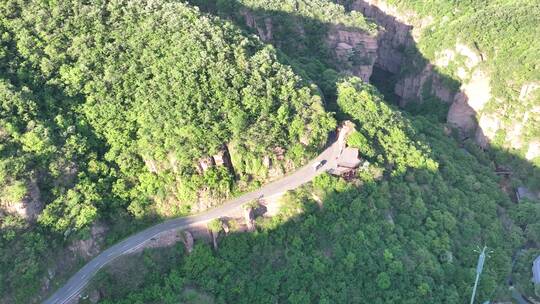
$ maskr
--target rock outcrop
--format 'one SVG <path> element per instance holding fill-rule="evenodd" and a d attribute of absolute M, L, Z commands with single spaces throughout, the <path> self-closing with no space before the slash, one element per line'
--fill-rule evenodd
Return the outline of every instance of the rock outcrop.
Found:
<path fill-rule="evenodd" d="M 377 38 L 370 34 L 358 30 L 350 29 L 337 25 L 332 25 L 327 34 L 326 42 L 330 50 L 332 50 L 336 60 L 344 67 L 344 71 L 359 77 L 364 81 L 368 82 L 373 70 L 373 65 L 377 56 L 378 45 Z"/>
<path fill-rule="evenodd" d="M 197 161 L 195 165 L 197 170 L 199 174 L 206 172 L 210 168 L 218 166 L 224 166 L 230 171 L 234 173 L 234 169 L 232 164 L 231 159 L 227 145 L 223 145 L 219 151 L 214 155 L 205 156 L 201 158 Z M 144 157 L 143 160 L 148 171 L 154 173 L 159 173 L 167 170 L 171 170 L 174 172 L 178 172 L 178 162 L 175 155 L 173 153 L 169 153 L 166 160 L 160 161 L 155 160 L 149 157 Z"/>
<path fill-rule="evenodd" d="M 245 223 L 247 227 L 247 231 L 254 231 L 255 229 L 255 215 L 254 208 L 253 208 L 250 206 L 246 206 L 244 209 L 244 215 Z"/>
<path fill-rule="evenodd" d="M 534 104 L 539 97 L 540 85 L 538 81 L 525 82 L 519 91 L 519 96 L 504 98 L 515 98 L 515 103 L 520 105 L 504 109 L 502 105 L 509 102 L 501 102 L 493 96 L 491 85 L 492 78 L 485 63 L 491 59 L 475 44 L 471 45 L 458 40 L 453 47 L 437 51 L 432 62 L 428 62 L 416 48 L 416 44 L 422 39 L 422 32 L 433 24 L 433 17 L 420 18 L 415 12 L 399 9 L 383 0 L 356 0 L 352 1 L 339 1 L 349 9 L 362 12 L 365 16 L 373 20 L 384 29 L 378 34 L 378 48 L 374 68 L 382 70 L 395 75 L 396 81 L 391 85 L 401 107 L 410 102 L 423 102 L 425 93 L 451 105 L 447 117 L 448 123 L 459 129 L 464 137 L 473 137 L 478 144 L 485 148 L 496 138 L 506 146 L 523 151 L 523 156 L 529 160 L 540 157 L 539 138 L 524 139 L 534 132 L 531 125 L 540 119 L 540 111 L 536 112 Z M 494 108 L 494 104 L 500 102 L 501 108 Z M 486 109 L 487 103 L 493 103 L 490 108 Z M 404 69 L 409 70 L 404 74 Z"/>
<path fill-rule="evenodd" d="M 265 17 L 262 22 L 257 20 L 254 14 L 247 10 L 241 10 L 241 14 L 244 18 L 245 24 L 249 27 L 255 29 L 260 39 L 265 42 L 270 42 L 272 39 L 272 30 L 273 24 L 271 18 Z"/>
<path fill-rule="evenodd" d="M 405 55 L 402 50 L 409 46 L 413 46 L 415 43 L 411 35 L 412 25 L 408 25 L 404 20 L 400 20 L 400 16 L 395 9 L 381 1 L 355 1 L 350 5 L 350 9 L 362 12 L 363 15 L 372 19 L 383 29 L 378 36 L 378 43 L 376 64 L 381 68 L 394 74 L 399 73 L 402 64 L 405 59 Z"/>
<path fill-rule="evenodd" d="M 469 105 L 467 95 L 461 91 L 460 93 L 456 94 L 454 101 L 450 107 L 447 117 L 447 122 L 451 125 L 459 129 L 464 133 L 468 135 L 473 134 L 476 130 L 477 126 L 476 115 L 476 111 Z"/>
<path fill-rule="evenodd" d="M 92 224 L 90 231 L 90 237 L 84 240 L 76 240 L 67 248 L 77 256 L 88 258 L 92 257 L 96 255 L 101 251 L 101 247 L 107 230 L 106 226 L 99 223 Z"/>
<path fill-rule="evenodd" d="M 376 36 L 363 30 L 344 26 L 339 24 L 326 24 L 327 30 L 325 39 L 326 45 L 320 47 L 327 47 L 329 51 L 333 54 L 335 62 L 340 66 L 342 72 L 347 72 L 368 81 L 372 73 L 373 65 L 377 56 L 378 45 Z M 244 21 L 247 26 L 255 31 L 262 41 L 267 42 L 273 42 L 279 45 L 279 41 L 274 41 L 273 28 L 281 26 L 273 21 L 271 17 L 266 16 L 262 17 L 258 17 L 252 12 L 245 9 L 239 13 L 244 17 Z M 305 29 L 300 18 L 298 18 L 295 25 L 291 28 L 286 28 L 295 32 L 287 33 L 292 36 L 305 37 Z"/>
<path fill-rule="evenodd" d="M 399 12 L 395 7 L 388 5 L 383 1 L 373 0 L 357 0 L 352 3 L 349 8 L 361 12 L 367 17 L 372 19 L 383 28 L 378 36 L 378 42 L 377 57 L 374 63 L 375 67 L 396 75 L 401 74 L 404 66 L 411 65 L 420 65 L 419 72 L 402 75 L 397 81 L 394 88 L 394 92 L 399 98 L 399 103 L 403 108 L 409 101 L 422 102 L 426 91 L 449 104 L 453 101 L 455 92 L 445 86 L 443 77 L 435 71 L 435 66 L 426 62 L 421 56 L 412 56 L 405 50 L 414 50 L 420 36 L 421 30 L 432 23 L 432 18 L 418 19 L 413 12 Z"/>
<path fill-rule="evenodd" d="M 23 218 L 28 221 L 32 222 L 36 220 L 43 208 L 43 203 L 41 200 L 41 194 L 35 178 L 32 178 L 25 183 L 27 191 L 25 195 L 22 200 L 18 201 L 6 202 L 0 202 L 2 208 L 5 212 L 15 214 Z"/>
<path fill-rule="evenodd" d="M 356 127 L 354 123 L 348 120 L 342 122 L 341 125 L 340 125 L 337 130 L 338 136 L 338 140 L 337 141 L 341 151 L 344 149 L 346 145 L 346 140 L 349 135 L 356 130 Z"/>
<path fill-rule="evenodd" d="M 470 80 L 462 85 L 458 94 L 456 94 L 447 116 L 447 121 L 456 127 L 464 133 L 475 134 L 475 138 L 479 144 L 485 147 L 490 139 L 494 137 L 497 130 L 494 126 L 499 125 L 493 120 L 498 120 L 492 115 L 484 118 L 479 114 L 491 98 L 490 78 L 483 72 L 477 69 L 472 72 L 472 76 Z"/>
<path fill-rule="evenodd" d="M 434 96 L 438 97 L 442 101 L 448 103 L 452 103 L 455 97 L 455 93 L 442 83 L 444 81 L 443 77 L 434 71 L 435 65 L 427 64 L 419 73 L 407 75 L 398 80 L 394 89 L 394 93 L 400 98 L 399 105 L 402 107 L 406 106 L 409 102 L 424 102 L 424 94 L 427 92 Z"/>
<path fill-rule="evenodd" d="M 199 172 L 199 173 L 203 173 L 209 169 L 210 168 L 215 166 L 214 158 L 210 156 L 208 156 L 201 158 L 198 162 L 198 166 L 197 168 Z"/>
<path fill-rule="evenodd" d="M 183 244 L 184 243 L 186 250 L 188 254 L 192 252 L 193 250 L 194 239 L 192 234 L 189 231 L 185 230 L 181 232 L 182 240 Z"/>

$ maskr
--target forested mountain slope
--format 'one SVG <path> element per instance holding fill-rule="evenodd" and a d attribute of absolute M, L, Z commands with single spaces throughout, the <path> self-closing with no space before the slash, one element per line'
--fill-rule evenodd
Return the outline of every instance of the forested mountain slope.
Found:
<path fill-rule="evenodd" d="M 540 190 L 540 177 L 528 178 L 536 172 L 525 163 L 538 167 L 537 158 L 540 148 L 540 139 L 537 133 L 540 79 L 536 55 L 540 50 L 537 37 L 540 33 L 539 1 L 472 1 L 455 3 L 446 1 L 384 1 L 378 0 L 308 1 L 239 0 L 235 1 L 191 0 L 203 10 L 230 20 L 275 46 L 287 56 L 283 58 L 299 71 L 316 82 L 323 92 L 331 110 L 338 111 L 333 102 L 335 98 L 335 85 L 340 73 L 353 74 L 373 83 L 383 92 L 388 101 L 397 103 L 408 112 L 436 117 L 458 131 L 461 138 L 475 142 L 488 151 L 498 168 L 514 171 L 515 182 Z M 345 9 L 333 3 L 342 4 Z"/>
<path fill-rule="evenodd" d="M 208 208 L 231 196 L 253 189 L 298 167 L 322 148 L 338 119 L 352 119 L 358 128 L 347 141 L 370 163 L 347 181 L 326 175 L 283 198 L 285 208 L 278 217 L 259 219 L 254 233 L 234 234 L 220 240 L 220 249 L 212 251 L 208 245 L 198 241 L 191 256 L 176 248 L 154 262 L 155 253 L 144 253 L 142 262 L 135 257 L 126 272 L 105 271 L 92 285 L 103 303 L 176 303 L 189 300 L 190 291 L 200 292 L 216 303 L 364 303 L 464 303 L 469 296 L 475 273 L 477 246 L 487 245 L 491 250 L 478 291 L 480 300 L 509 300 L 507 279 L 512 276 L 519 291 L 534 296 L 529 264 L 540 251 L 540 205 L 533 201 L 512 202 L 515 185 L 540 186 L 538 159 L 527 155 L 537 136 L 538 72 L 535 52 L 540 49 L 536 37 L 539 21 L 536 1 L 447 1 L 211 0 L 172 1 L 144 0 L 53 1 L 5 0 L 0 8 L 0 303 L 35 303 L 90 257 L 119 238 L 166 217 L 182 215 Z M 463 137 L 480 138 L 491 135 L 492 150 L 487 153 Z M 471 107 L 469 89 L 480 88 L 481 111 Z M 499 120 L 497 130 L 476 128 L 488 116 Z M 386 67 L 389 83 L 376 83 L 386 96 L 370 85 Z M 419 26 L 412 28 L 384 10 L 382 4 Z M 519 150 L 507 151 L 501 143 L 507 138 L 519 140 Z M 495 174 L 500 167 L 514 173 L 509 179 Z M 397 94 L 405 113 L 390 105 Z M 454 134 L 449 126 L 461 127 L 461 137 Z M 506 122 L 521 124 L 517 134 Z M 448 113 L 466 113 L 458 120 Z"/>
<path fill-rule="evenodd" d="M 474 251 L 480 243 L 487 245 L 492 252 L 487 260 L 479 287 L 478 300 L 503 300 L 509 297 L 506 280 L 511 270 L 511 260 L 514 250 L 526 242 L 540 242 L 534 232 L 528 237 L 511 221 L 540 228 L 536 220 L 540 213 L 540 206 L 532 204 L 515 205 L 499 188 L 497 176 L 491 172 L 488 160 L 477 150 L 477 156 L 463 152 L 453 139 L 444 134 L 443 125 L 420 117 L 413 120 L 383 102 L 380 94 L 373 87 L 353 78 L 338 84 L 338 102 L 342 110 L 359 126 L 357 131 L 370 145 L 360 147 L 362 155 L 371 162 L 368 169 L 360 172 L 355 184 L 323 174 L 311 184 L 284 197 L 282 212 L 276 217 L 257 220 L 257 232 L 227 235 L 220 242 L 219 249 L 212 251 L 210 244 L 199 243 L 190 255 L 179 246 L 165 254 L 151 250 L 139 257 L 127 258 L 129 280 L 121 280 L 114 267 L 98 277 L 89 293 L 96 289 L 102 294 L 102 303 L 146 303 L 156 301 L 176 303 L 190 298 L 186 296 L 195 290 L 218 303 L 463 303 L 469 299 L 474 279 L 477 255 Z M 381 170 L 387 178 L 379 181 L 374 178 Z M 530 217 L 523 217 L 523 211 L 528 208 Z"/>
<path fill-rule="evenodd" d="M 277 62 L 274 49 L 246 36 L 228 23 L 200 14 L 197 10 L 182 3 L 150 1 L 67 1 L 51 2 L 14 0 L 0 3 L 1 49 L 0 55 L 1 85 L 0 139 L 1 163 L 1 225 L 0 288 L 2 301 L 26 303 L 42 286 L 47 264 L 55 258 L 49 252 L 75 240 L 88 237 L 90 225 L 100 219 L 114 223 L 121 214 L 125 225 L 137 218 L 178 215 L 204 209 L 235 193 L 249 189 L 292 169 L 316 153 L 326 143 L 327 133 L 335 127 L 335 120 L 324 109 L 322 99 L 315 88 L 295 75 L 290 68 Z M 49 275 L 52 279 L 57 265 L 51 265 Z"/>
<path fill-rule="evenodd" d="M 273 45 L 278 49 L 281 60 L 291 65 L 296 72 L 316 82 L 326 98 L 327 108 L 336 110 L 334 102 L 336 98 L 336 82 L 339 77 L 339 72 L 354 74 L 368 82 L 376 55 L 377 45 L 376 37 L 379 30 L 375 24 L 366 20 L 359 12 L 346 12 L 344 7 L 326 0 L 308 1 L 287 0 L 283 1 L 265 0 L 233 0 L 229 1 L 207 0 L 190 0 L 189 2 L 208 13 L 232 20 L 235 24 L 249 32 L 255 34 L 262 40 Z"/>

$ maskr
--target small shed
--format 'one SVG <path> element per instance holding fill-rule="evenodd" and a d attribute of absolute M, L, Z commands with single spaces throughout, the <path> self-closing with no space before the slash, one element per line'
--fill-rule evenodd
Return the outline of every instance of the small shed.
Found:
<path fill-rule="evenodd" d="M 359 152 L 358 149 L 354 148 L 346 147 L 342 152 L 338 158 L 337 163 L 338 167 L 350 168 L 352 169 L 356 168 L 360 165 L 361 161 L 358 157 Z"/>
<path fill-rule="evenodd" d="M 532 272 L 533 274 L 533 283 L 536 284 L 540 284 L 540 256 L 538 256 L 533 262 Z"/>

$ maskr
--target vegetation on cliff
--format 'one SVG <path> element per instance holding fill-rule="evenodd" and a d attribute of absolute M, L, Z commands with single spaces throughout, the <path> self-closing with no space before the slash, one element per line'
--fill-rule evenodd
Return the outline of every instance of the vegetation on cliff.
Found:
<path fill-rule="evenodd" d="M 321 97 L 314 86 L 308 85 L 288 67 L 278 62 L 274 49 L 244 35 L 229 23 L 202 14 L 184 3 L 147 1 L 64 1 L 52 2 L 13 0 L 0 4 L 1 51 L 0 114 L 1 205 L 23 205 L 34 198 L 37 206 L 37 223 L 31 226 L 13 214 L 1 216 L 0 298 L 23 303 L 41 287 L 39 277 L 46 273 L 47 253 L 67 239 L 87 237 L 89 225 L 99 219 L 116 221 L 120 213 L 141 218 L 155 215 L 179 215 L 202 209 L 237 192 L 246 190 L 295 167 L 316 153 L 326 143 L 327 133 L 336 126 L 333 117 L 324 110 Z M 201 164 L 202 160 L 223 152 L 224 165 Z"/>
<path fill-rule="evenodd" d="M 349 54 L 340 59 L 336 58 L 335 50 L 329 46 L 329 35 L 337 30 L 349 31 L 375 37 L 378 31 L 378 27 L 374 23 L 366 20 L 360 12 L 346 12 L 344 7 L 327 0 L 308 1 L 304 0 L 232 0 L 228 1 L 212 0 L 190 0 L 189 2 L 207 12 L 220 16 L 225 19 L 232 19 L 235 24 L 249 32 L 256 34 L 266 42 L 276 47 L 281 60 L 291 65 L 297 73 L 315 82 L 326 98 L 326 106 L 332 110 L 336 110 L 334 102 L 336 98 L 336 83 L 339 77 L 338 71 L 343 71 L 363 62 L 369 64 L 373 59 L 366 56 L 364 49 L 356 45 L 354 49 L 346 50 Z"/>
<path fill-rule="evenodd" d="M 488 161 L 463 152 L 453 139 L 444 134 L 442 125 L 420 117 L 412 121 L 384 103 L 374 88 L 354 78 L 339 84 L 339 105 L 357 125 L 359 133 L 374 143 L 372 157 L 365 157 L 371 160 L 370 168 L 360 173 L 357 185 L 326 175 L 319 176 L 309 185 L 284 196 L 282 212 L 277 217 L 257 220 L 257 232 L 228 235 L 220 241 L 219 250 L 213 251 L 209 245 L 199 242 L 191 254 L 185 256 L 180 247 L 175 248 L 175 262 L 158 273 L 149 269 L 153 259 L 150 251 L 144 260 L 145 278 L 124 283 L 133 286 L 139 286 L 137 290 L 121 288 L 117 272 L 105 270 L 93 286 L 101 291 L 105 298 L 101 303 L 144 303 L 158 300 L 173 303 L 179 300 L 185 287 L 195 288 L 213 297 L 216 303 L 340 303 L 357 302 L 390 303 L 462 303 L 468 300 L 474 279 L 477 256 L 474 251 L 480 245 L 486 244 L 494 251 L 487 260 L 479 287 L 478 298 L 483 300 L 504 298 L 507 290 L 506 279 L 511 267 L 512 251 L 528 241 L 521 228 L 503 219 L 506 210 L 515 206 L 499 188 L 497 176 L 492 173 Z M 522 209 L 508 214 L 519 223 L 535 224 L 535 216 L 527 217 Z M 386 179 L 374 181 L 372 170 L 382 170 Z"/>

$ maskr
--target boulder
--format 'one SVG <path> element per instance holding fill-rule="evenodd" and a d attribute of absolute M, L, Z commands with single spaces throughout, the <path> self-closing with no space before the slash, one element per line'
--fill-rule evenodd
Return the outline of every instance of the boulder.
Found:
<path fill-rule="evenodd" d="M 186 250 L 188 254 L 192 252 L 193 250 L 194 240 L 193 236 L 189 231 L 185 230 L 181 232 L 182 240 L 183 244 L 184 243 Z"/>

